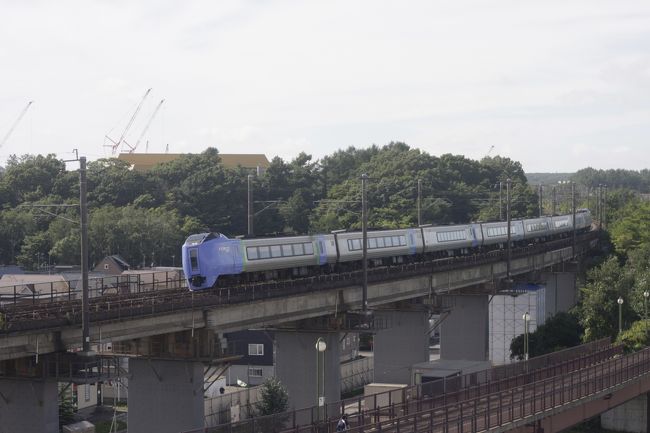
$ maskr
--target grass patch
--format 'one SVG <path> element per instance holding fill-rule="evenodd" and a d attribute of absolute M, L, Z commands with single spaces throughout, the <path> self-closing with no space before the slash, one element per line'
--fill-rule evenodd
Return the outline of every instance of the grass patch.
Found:
<path fill-rule="evenodd" d="M 95 424 L 95 429 L 96 433 L 109 433 L 111 427 L 112 421 L 108 420 L 109 421 L 100 421 Z M 126 429 L 127 425 L 125 422 L 118 420 L 117 423 L 117 431 L 123 430 Z"/>

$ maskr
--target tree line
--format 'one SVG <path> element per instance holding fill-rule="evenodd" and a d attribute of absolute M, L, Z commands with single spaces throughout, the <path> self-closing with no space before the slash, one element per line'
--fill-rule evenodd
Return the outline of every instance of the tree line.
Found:
<path fill-rule="evenodd" d="M 512 217 L 533 216 L 537 211 L 537 195 L 528 185 L 520 163 L 498 156 L 477 161 L 453 154 L 434 156 L 400 142 L 360 149 L 352 147 L 337 151 L 318 160 L 302 152 L 289 162 L 275 156 L 261 175 L 254 177 L 255 235 L 326 232 L 337 229 L 358 229 L 360 225 L 361 173 L 368 174 L 369 225 L 374 228 L 414 227 L 417 223 L 416 199 L 419 179 L 422 187 L 422 223 L 445 224 L 499 218 L 499 182 L 512 179 Z M 113 158 L 90 161 L 87 172 L 89 215 L 90 263 L 95 263 L 106 255 L 119 254 L 134 266 L 179 265 L 180 246 L 189 234 L 206 231 L 217 231 L 232 237 L 245 234 L 247 229 L 247 178 L 251 170 L 222 166 L 218 150 L 210 148 L 199 154 L 188 154 L 144 172 L 133 171 L 127 162 Z M 78 171 L 53 155 L 11 156 L 0 178 L 0 264 L 20 264 L 31 270 L 51 264 L 79 264 L 79 236 L 78 217 L 79 187 Z M 67 205 L 63 207 L 38 207 L 34 205 Z"/>

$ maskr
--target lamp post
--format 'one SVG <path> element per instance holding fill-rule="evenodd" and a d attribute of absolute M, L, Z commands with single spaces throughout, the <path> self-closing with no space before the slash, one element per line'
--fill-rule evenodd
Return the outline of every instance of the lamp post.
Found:
<path fill-rule="evenodd" d="M 647 290 L 643 292 L 643 329 L 645 329 L 646 337 L 647 340 L 648 328 L 648 296 L 650 296 L 650 291 L 649 293 Z"/>
<path fill-rule="evenodd" d="M 619 297 L 617 301 L 619 308 L 619 334 L 621 334 L 622 330 L 622 306 L 624 302 L 624 301 L 622 297 Z"/>
<path fill-rule="evenodd" d="M 527 310 L 523 315 L 522 318 L 524 321 L 525 326 L 524 341 L 524 359 L 526 362 L 529 358 L 529 340 L 528 336 L 529 330 L 529 324 L 530 316 Z"/>
<path fill-rule="evenodd" d="M 321 413 L 325 404 L 325 374 L 324 369 L 325 355 L 324 353 L 327 348 L 327 345 L 325 341 L 322 337 L 319 337 L 316 342 L 315 347 L 317 354 L 317 392 L 318 414 L 319 421 L 322 417 Z"/>

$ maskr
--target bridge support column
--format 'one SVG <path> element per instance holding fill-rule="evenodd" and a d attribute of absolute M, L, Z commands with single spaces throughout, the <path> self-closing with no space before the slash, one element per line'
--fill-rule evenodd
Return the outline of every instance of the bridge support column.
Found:
<path fill-rule="evenodd" d="M 318 405 L 318 385 L 324 376 L 324 390 L 325 402 L 329 404 L 340 400 L 340 344 L 338 332 L 307 332 L 275 331 L 275 363 L 276 375 L 287 390 L 289 397 L 289 406 L 295 409 Z M 320 337 L 326 344 L 325 352 L 317 352 L 316 344 Z"/>
<path fill-rule="evenodd" d="M 601 414 L 601 425 L 604 429 L 616 431 L 629 432 L 649 432 L 648 427 L 650 404 L 650 400 L 647 394 L 638 396 L 634 399 Z"/>
<path fill-rule="evenodd" d="M 58 401 L 58 391 L 56 382 L 51 382 L 4 379 L 0 379 L 0 433 L 31 432 L 59 433 Z"/>
<path fill-rule="evenodd" d="M 384 316 L 387 328 L 378 332 L 374 337 L 373 349 L 374 353 L 374 383 L 390 383 L 411 384 L 411 368 L 413 364 L 429 361 L 429 330 L 428 313 L 424 311 L 378 311 L 374 314 L 379 317 Z"/>
<path fill-rule="evenodd" d="M 453 308 L 450 314 L 441 324 L 440 337 L 440 358 L 448 360 L 469 360 L 484 361 L 488 360 L 488 342 L 489 326 L 488 295 L 459 295 L 453 297 Z"/>
<path fill-rule="evenodd" d="M 129 395 L 128 428 L 130 433 L 147 433 L 151 432 L 170 433 L 200 428 L 204 427 L 204 404 L 203 397 L 204 371 L 203 366 L 200 362 L 186 361 L 156 360 L 137 358 L 130 358 L 129 363 L 129 371 L 131 375 L 129 382 Z"/>
<path fill-rule="evenodd" d="M 550 317 L 560 312 L 566 312 L 577 303 L 576 272 L 554 272 L 544 274 L 546 291 L 545 298 L 545 302 L 546 318 Z M 538 323 L 542 323 L 541 317 Z"/>

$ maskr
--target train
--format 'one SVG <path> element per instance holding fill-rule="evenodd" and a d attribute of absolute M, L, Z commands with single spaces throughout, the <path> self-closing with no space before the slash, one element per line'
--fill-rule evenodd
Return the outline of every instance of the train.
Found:
<path fill-rule="evenodd" d="M 199 290 L 236 283 L 301 277 L 330 272 L 350 270 L 358 266 L 363 257 L 362 232 L 339 230 L 331 233 L 299 236 L 231 239 L 220 233 L 211 232 L 189 235 L 182 247 L 182 266 L 190 290 Z M 507 244 L 507 221 L 482 222 L 454 225 L 424 225 L 419 227 L 388 230 L 373 230 L 367 232 L 367 257 L 369 266 L 387 266 L 419 260 L 428 260 L 476 253 L 505 248 Z M 573 214 L 568 214 L 526 219 L 511 219 L 511 244 L 516 246 L 537 243 L 570 236 L 573 230 Z M 589 209 L 581 209 L 576 212 L 575 223 L 577 232 L 590 231 L 592 220 Z"/>

